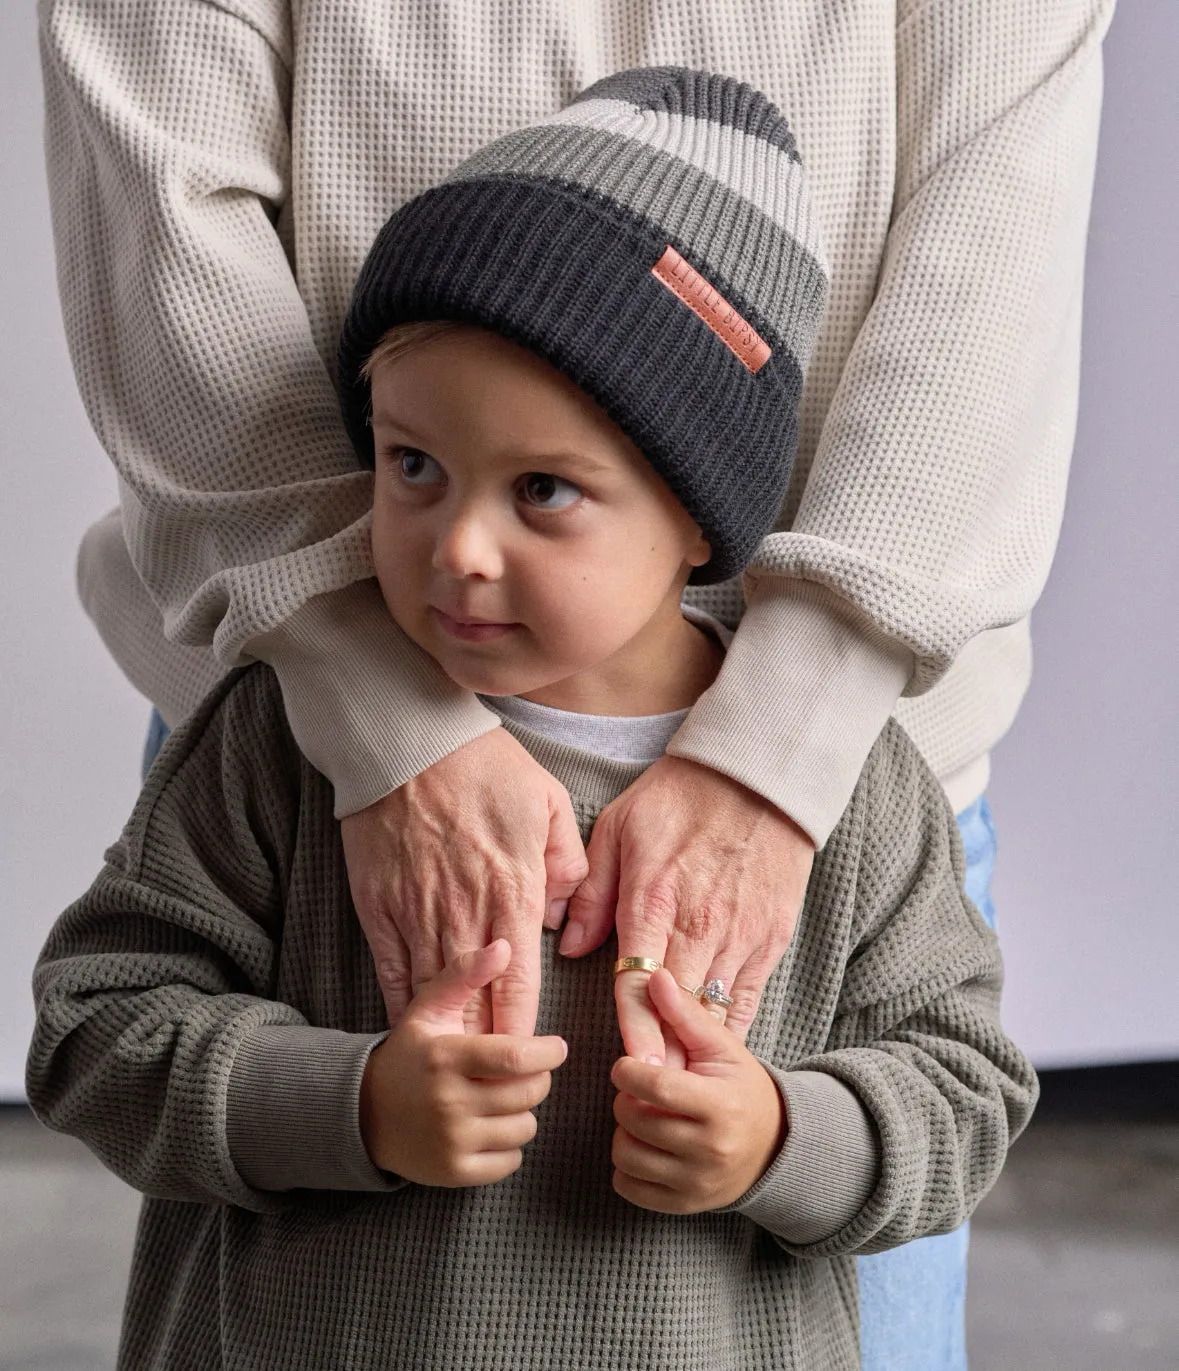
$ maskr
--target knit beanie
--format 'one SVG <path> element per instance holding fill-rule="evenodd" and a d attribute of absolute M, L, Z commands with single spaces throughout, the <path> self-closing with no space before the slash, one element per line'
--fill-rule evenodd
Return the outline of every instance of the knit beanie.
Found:
<path fill-rule="evenodd" d="M 443 182 L 400 207 L 381 230 L 360 273 L 339 344 L 337 377 L 347 430 L 363 463 L 373 466 L 369 385 L 360 370 L 387 329 L 402 322 L 450 318 L 488 328 L 544 357 L 592 397 L 641 450 L 709 539 L 713 556 L 691 576 L 695 583 L 714 583 L 740 572 L 778 516 L 793 462 L 803 375 L 819 329 L 828 274 L 795 141 L 784 118 L 765 96 L 733 78 L 666 66 L 623 71 L 590 86 L 562 111 L 493 141 L 457 167 Z"/>

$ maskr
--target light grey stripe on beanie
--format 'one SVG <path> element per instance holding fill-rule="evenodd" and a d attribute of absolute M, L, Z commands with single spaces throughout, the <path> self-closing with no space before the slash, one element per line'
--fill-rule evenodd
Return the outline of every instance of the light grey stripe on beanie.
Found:
<path fill-rule="evenodd" d="M 693 265 L 720 290 L 724 283 L 737 292 L 805 368 L 817 336 L 827 285 L 826 269 L 804 246 L 751 202 L 682 159 L 626 137 L 587 128 L 547 124 L 507 134 L 473 155 L 446 179 L 453 181 L 516 176 L 541 179 L 596 193 L 679 239 Z"/>
<path fill-rule="evenodd" d="M 604 77 L 577 96 L 575 102 L 603 99 L 619 100 L 646 109 L 661 110 L 699 118 L 715 124 L 740 128 L 782 152 L 793 161 L 800 161 L 793 134 L 780 112 L 765 95 L 747 84 L 716 73 L 679 67 L 634 67 Z"/>
<path fill-rule="evenodd" d="M 744 198 L 793 236 L 817 261 L 826 266 L 817 224 L 800 165 L 761 139 L 739 129 L 702 119 L 661 110 L 646 110 L 615 100 L 581 100 L 537 122 L 537 126 L 571 125 L 616 134 L 683 160 Z"/>

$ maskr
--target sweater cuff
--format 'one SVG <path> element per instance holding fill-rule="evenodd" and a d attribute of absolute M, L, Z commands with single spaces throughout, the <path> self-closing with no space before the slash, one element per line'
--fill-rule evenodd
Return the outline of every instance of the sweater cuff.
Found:
<path fill-rule="evenodd" d="M 370 1160 L 361 1136 L 359 1120 L 360 1087 L 368 1057 L 386 1034 L 357 1034 L 310 1026 L 270 1025 L 254 1029 L 242 1041 L 234 1057 L 227 1093 L 227 1135 L 231 1160 L 242 1178 L 258 1191 L 284 1191 L 300 1188 L 337 1190 L 392 1191 L 407 1183 L 380 1171 Z"/>
<path fill-rule="evenodd" d="M 335 817 L 341 818 L 372 804 L 463 745 L 499 726 L 500 720 L 446 676 L 438 665 L 402 632 L 389 615 L 375 580 L 369 579 L 311 599 L 273 631 L 247 645 L 250 655 L 270 663 L 277 674 L 293 736 L 307 759 L 332 782 L 335 790 Z"/>
<path fill-rule="evenodd" d="M 911 673 L 914 657 L 909 649 L 857 620 L 847 601 L 817 583 L 763 577 L 745 613 L 716 682 L 701 696 L 667 749 L 669 754 L 695 761 L 727 775 L 769 800 L 797 823 L 821 849 L 845 809 L 871 747 L 890 716 Z"/>
<path fill-rule="evenodd" d="M 763 1176 L 731 1207 L 791 1245 L 801 1246 L 820 1242 L 840 1231 L 858 1214 L 875 1189 L 880 1171 L 880 1146 L 870 1117 L 854 1092 L 836 1077 L 817 1071 L 783 1072 L 763 1062 L 785 1100 L 788 1123 L 786 1142 Z"/>

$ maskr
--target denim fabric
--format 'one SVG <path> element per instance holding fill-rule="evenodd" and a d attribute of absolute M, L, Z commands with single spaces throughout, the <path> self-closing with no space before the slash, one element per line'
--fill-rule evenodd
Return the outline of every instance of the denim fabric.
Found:
<path fill-rule="evenodd" d="M 962 1225 L 957 1231 L 919 1240 L 887 1252 L 858 1259 L 863 1371 L 964 1371 L 967 1366 L 964 1322 L 969 1224 Z M 995 928 L 995 912 L 989 888 L 997 843 L 990 809 L 984 796 L 957 817 L 966 855 L 965 890 L 991 928 Z"/>
<path fill-rule="evenodd" d="M 158 711 L 153 708 L 151 714 L 141 762 L 141 779 L 145 780 L 152 765 L 170 731 Z"/>
<path fill-rule="evenodd" d="M 858 1259 L 862 1336 L 862 1365 L 865 1371 L 966 1371 L 964 1316 L 969 1223 L 952 1233 L 922 1239 L 885 1253 Z M 967 859 L 965 890 L 989 925 L 995 927 L 995 913 L 989 887 L 995 859 L 996 841 L 991 812 L 984 796 L 957 817 Z M 169 731 L 157 712 L 153 711 L 144 752 L 143 771 L 145 776 Z"/>

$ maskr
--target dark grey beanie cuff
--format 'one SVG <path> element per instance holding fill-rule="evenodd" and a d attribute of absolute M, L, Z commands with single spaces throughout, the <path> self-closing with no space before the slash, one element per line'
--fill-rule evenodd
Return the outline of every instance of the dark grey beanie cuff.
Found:
<path fill-rule="evenodd" d="M 362 270 L 339 345 L 338 378 L 345 423 L 362 462 L 373 464 L 369 387 L 359 370 L 389 327 L 412 320 L 453 319 L 486 327 L 542 355 L 593 397 L 641 450 L 708 537 L 713 557 L 692 575 L 696 583 L 718 582 L 740 572 L 776 517 L 786 489 L 795 448 L 795 425 L 802 384 L 801 369 L 791 350 L 730 283 L 710 277 L 709 282 L 770 347 L 771 357 L 755 373 L 651 271 L 670 244 L 691 263 L 692 249 L 609 200 L 553 181 L 510 176 L 447 182 L 407 203 L 383 228 Z"/>

